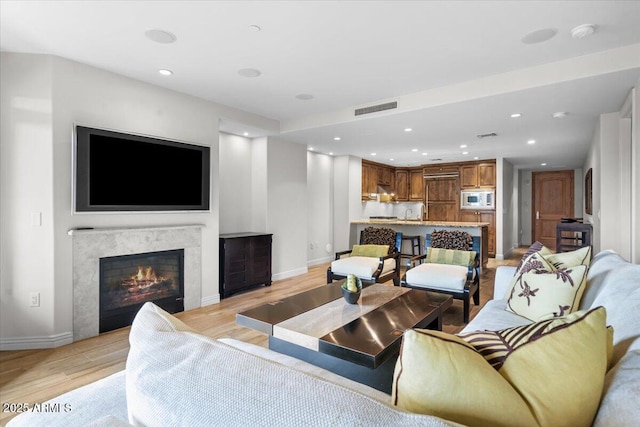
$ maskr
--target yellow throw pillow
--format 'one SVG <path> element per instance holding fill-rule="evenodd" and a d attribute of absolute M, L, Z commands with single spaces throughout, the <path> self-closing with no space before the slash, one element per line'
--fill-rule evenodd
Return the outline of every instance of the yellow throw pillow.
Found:
<path fill-rule="evenodd" d="M 437 248 L 427 247 L 426 262 L 429 263 L 445 264 L 465 266 L 472 266 L 476 256 L 476 251 L 465 251 Z"/>
<path fill-rule="evenodd" d="M 499 331 L 486 331 L 457 336 L 431 330 L 407 330 L 404 335 L 400 354 L 395 367 L 392 389 L 392 404 L 412 412 L 433 415 L 469 426 L 590 426 L 597 411 L 602 391 L 607 364 L 607 347 L 608 333 L 605 325 L 606 313 L 602 306 L 590 311 L 580 311 L 564 317 Z"/>
<path fill-rule="evenodd" d="M 368 245 L 354 245 L 352 249 L 351 256 L 373 257 L 377 257 L 377 258 L 386 256 L 389 252 L 389 245 L 376 245 L 370 244 Z"/>
<path fill-rule="evenodd" d="M 591 246 L 587 246 L 574 251 L 568 252 L 555 253 L 543 254 L 544 258 L 557 269 L 568 268 L 581 265 L 589 266 L 591 261 Z"/>
<path fill-rule="evenodd" d="M 565 269 L 557 270 L 539 253 L 534 253 L 527 259 L 521 270 L 521 274 L 517 275 L 513 286 L 507 299 L 507 310 L 534 321 L 551 317 L 561 317 L 577 310 L 586 286 L 587 266 L 581 265 Z"/>

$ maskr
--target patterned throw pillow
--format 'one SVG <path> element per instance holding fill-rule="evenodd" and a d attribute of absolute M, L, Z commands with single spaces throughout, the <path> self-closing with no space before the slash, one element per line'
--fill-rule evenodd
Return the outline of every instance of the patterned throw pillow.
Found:
<path fill-rule="evenodd" d="M 362 231 L 361 244 L 388 245 L 389 247 L 389 253 L 392 253 L 396 251 L 396 231 L 389 228 L 367 227 Z"/>
<path fill-rule="evenodd" d="M 430 247 L 437 248 L 468 251 L 471 246 L 473 241 L 472 237 L 469 233 L 462 231 L 451 231 L 441 230 L 439 231 L 435 231 L 431 233 L 431 242 Z"/>
<path fill-rule="evenodd" d="M 536 241 L 529 247 L 521 259 L 517 267 L 517 270 L 520 270 L 524 262 L 528 257 L 534 253 L 538 252 L 542 252 L 543 255 L 551 254 L 551 251 L 547 248 L 540 242 Z"/>
<path fill-rule="evenodd" d="M 568 252 L 555 253 L 543 254 L 544 258 L 549 262 L 557 269 L 568 268 L 581 265 L 589 266 L 591 261 L 591 246 L 587 246 L 574 251 Z"/>
<path fill-rule="evenodd" d="M 430 330 L 407 330 L 404 334 L 400 354 L 395 367 L 392 389 L 392 404 L 412 412 L 433 415 L 465 425 L 486 426 L 591 426 L 600 401 L 607 365 L 607 351 L 609 336 L 605 325 L 606 313 L 602 306 L 589 311 L 580 311 L 564 317 L 494 332 L 479 332 L 458 336 Z"/>
<path fill-rule="evenodd" d="M 550 317 L 561 317 L 578 309 L 582 295 L 586 286 L 587 266 L 581 265 L 569 268 L 556 270 L 539 252 L 531 254 L 523 264 L 519 273 L 515 277 L 515 282 L 511 288 L 507 301 L 507 310 L 534 321 Z"/>

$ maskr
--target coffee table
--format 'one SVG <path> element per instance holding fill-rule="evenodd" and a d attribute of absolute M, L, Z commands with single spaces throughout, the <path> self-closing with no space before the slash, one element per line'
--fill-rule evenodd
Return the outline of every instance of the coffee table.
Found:
<path fill-rule="evenodd" d="M 237 314 L 236 323 L 269 335 L 269 349 L 301 359 L 387 393 L 391 393 L 393 373 L 399 352 L 403 331 L 410 328 L 442 329 L 442 312 L 452 304 L 452 299 L 449 295 L 380 284 L 373 284 L 364 288 L 357 304 L 348 304 L 344 299 L 340 288 L 343 281 L 339 281 L 279 300 L 271 302 Z"/>

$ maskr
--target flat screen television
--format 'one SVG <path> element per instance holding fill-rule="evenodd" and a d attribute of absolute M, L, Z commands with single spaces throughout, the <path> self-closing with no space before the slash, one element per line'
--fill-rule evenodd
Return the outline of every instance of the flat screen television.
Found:
<path fill-rule="evenodd" d="M 210 207 L 210 147 L 80 126 L 75 126 L 75 135 L 74 212 L 146 211 L 207 211 Z"/>

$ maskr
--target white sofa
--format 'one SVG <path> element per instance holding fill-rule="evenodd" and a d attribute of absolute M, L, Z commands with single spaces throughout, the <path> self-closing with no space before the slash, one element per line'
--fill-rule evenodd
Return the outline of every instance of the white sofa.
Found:
<path fill-rule="evenodd" d="M 309 425 L 457 425 L 435 417 L 408 413 L 392 407 L 388 395 L 293 358 L 253 345 L 230 339 L 212 340 L 192 332 L 179 322 L 162 319 L 150 305 L 135 319 L 130 338 L 132 346 L 125 371 L 60 396 L 47 403 L 71 404 L 72 411 L 67 413 L 28 412 L 12 419 L 7 426 L 73 426 L 88 425 L 101 426 L 140 425 L 265 425 L 290 426 Z M 604 251 L 595 256 L 589 270 L 587 288 L 582 299 L 581 310 L 602 305 L 607 309 L 607 323 L 614 327 L 614 349 L 611 367 L 606 376 L 601 403 L 593 426 L 631 426 L 640 423 L 640 408 L 637 402 L 640 397 L 640 265 L 627 263 L 614 252 Z M 502 299 L 515 268 L 499 267 L 496 273 L 494 296 L 467 326 L 463 332 L 478 330 L 496 330 L 531 322 L 505 310 L 506 302 Z"/>

